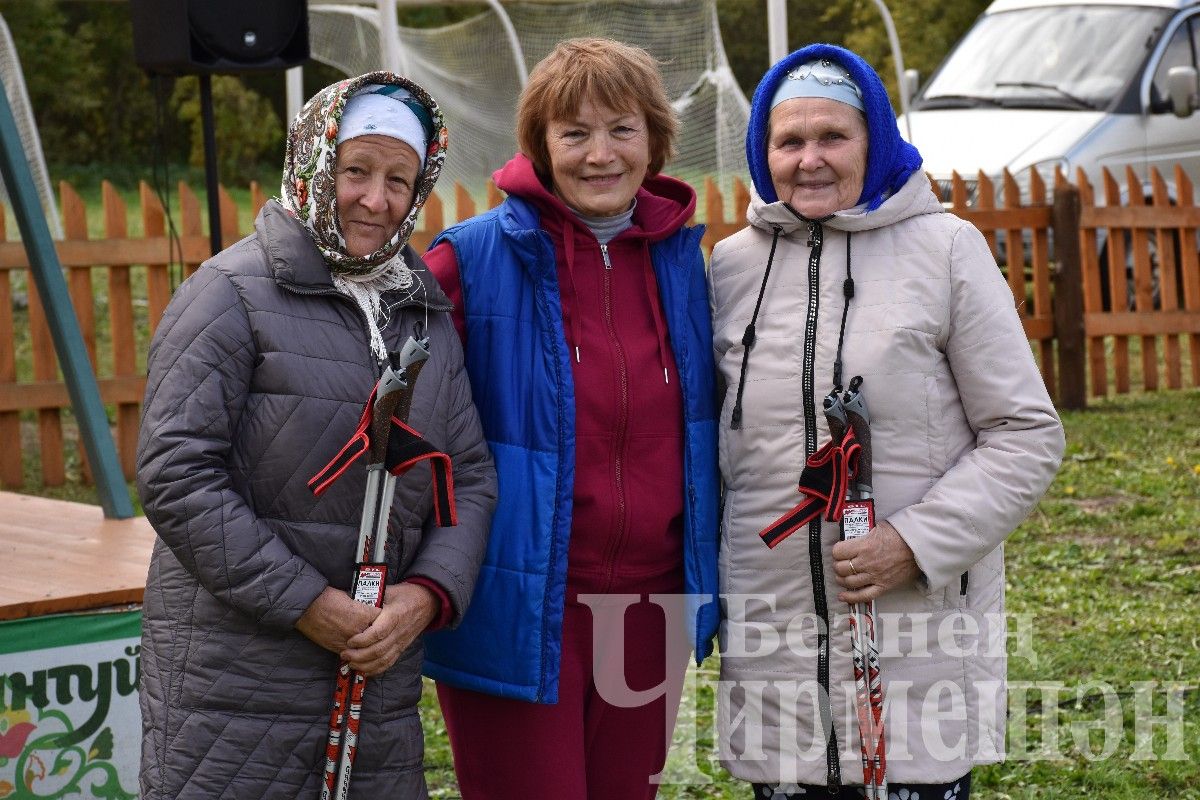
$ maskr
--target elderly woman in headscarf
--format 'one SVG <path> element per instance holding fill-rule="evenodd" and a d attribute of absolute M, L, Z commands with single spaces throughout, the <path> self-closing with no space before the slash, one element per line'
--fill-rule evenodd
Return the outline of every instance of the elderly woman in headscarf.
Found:
<path fill-rule="evenodd" d="M 138 460 L 138 491 L 157 535 L 147 583 L 143 616 L 141 797 L 317 797 L 322 780 L 335 672 L 341 659 L 368 676 L 352 786 L 364 796 L 424 798 L 423 743 L 418 713 L 423 630 L 457 624 L 468 605 L 495 499 L 495 474 L 474 406 L 448 301 L 407 242 L 442 167 L 447 139 L 434 99 L 411 81 L 380 71 L 337 83 L 310 99 L 289 128 L 281 195 L 258 214 L 254 233 L 206 262 L 176 292 L 153 339 Z M 390 358 L 413 333 L 428 337 L 429 357 L 416 379 L 407 425 L 451 460 L 457 523 L 434 514 L 430 471 L 416 468 L 398 478 L 388 523 L 388 587 L 382 609 L 358 602 L 349 594 L 365 488 L 364 458 L 354 463 L 318 498 L 308 484 L 355 433 L 363 407 Z"/>
<path fill-rule="evenodd" d="M 817 44 L 796 51 L 769 70 L 754 94 L 746 146 L 754 192 L 746 215 L 750 225 L 717 245 L 711 266 L 715 354 L 725 387 L 719 433 L 724 496 L 720 569 L 724 607 L 720 728 L 723 761 L 733 775 L 754 783 L 756 799 L 820 796 L 867 797 L 966 799 L 972 767 L 1003 758 L 1005 697 L 1003 541 L 1034 507 L 1056 472 L 1064 445 L 1061 426 L 1039 374 L 1006 283 L 981 233 L 944 209 L 930 189 L 916 148 L 901 139 L 885 89 L 875 71 L 848 49 Z M 849 605 L 873 603 L 884 715 L 882 730 L 858 710 Z M 837 413 L 847 400 L 866 404 L 854 437 Z M 874 499 L 873 521 L 866 501 L 843 507 L 847 487 Z"/>
<path fill-rule="evenodd" d="M 534 69 L 520 99 L 517 118 L 519 152 L 493 176 L 508 197 L 500 207 L 445 231 L 425 257 L 456 306 L 455 316 L 464 337 L 467 365 L 499 472 L 500 495 L 476 600 L 460 629 L 432 634 L 425 671 L 436 679 L 464 800 L 635 799 L 655 796 L 653 776 L 662 770 L 690 649 L 703 659 L 716 628 L 716 411 L 709 311 L 700 230 L 688 225 L 697 201 L 689 185 L 659 173 L 672 151 L 677 123 L 654 58 L 640 48 L 593 37 L 562 42 Z"/>

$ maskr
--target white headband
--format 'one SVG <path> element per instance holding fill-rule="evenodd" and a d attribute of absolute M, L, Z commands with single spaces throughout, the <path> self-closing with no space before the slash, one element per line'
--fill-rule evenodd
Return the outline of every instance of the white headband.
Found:
<path fill-rule="evenodd" d="M 428 143 L 423 126 L 413 111 L 401 100 L 371 91 L 374 87 L 369 85 L 346 101 L 338 130 L 337 141 L 339 145 L 348 140 L 366 135 L 381 135 L 391 137 L 409 145 L 417 153 L 423 170 Z"/>
<path fill-rule="evenodd" d="M 865 110 L 861 90 L 846 70 L 839 65 L 827 59 L 817 59 L 806 63 L 790 71 L 775 92 L 771 104 L 772 109 L 786 100 L 795 98 L 820 97 L 842 102 L 857 109 L 865 114 Z"/>

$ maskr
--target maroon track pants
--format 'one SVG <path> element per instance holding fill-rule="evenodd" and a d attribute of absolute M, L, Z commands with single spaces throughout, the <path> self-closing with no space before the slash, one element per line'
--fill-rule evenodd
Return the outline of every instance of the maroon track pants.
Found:
<path fill-rule="evenodd" d="M 635 800 L 655 797 L 658 785 L 649 781 L 664 765 L 690 650 L 683 630 L 672 630 L 668 641 L 665 611 L 643 595 L 621 612 L 612 606 L 601 612 L 570 598 L 565 606 L 558 704 L 551 705 L 527 703 L 437 684 L 438 695 L 451 743 L 462 800 Z M 635 695 L 658 687 L 655 699 Z M 673 622 L 682 622 L 682 613 L 672 613 Z M 678 594 L 668 602 L 682 603 Z M 669 677 L 665 696 L 661 685 Z"/>

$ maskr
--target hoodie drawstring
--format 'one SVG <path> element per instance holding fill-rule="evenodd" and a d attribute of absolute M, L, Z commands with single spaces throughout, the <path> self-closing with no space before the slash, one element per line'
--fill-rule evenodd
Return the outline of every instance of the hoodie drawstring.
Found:
<path fill-rule="evenodd" d="M 742 403 L 748 367 L 749 354 L 756 341 L 756 322 L 763 299 L 781 229 L 773 226 L 774 234 L 766 268 L 750 323 L 748 324 L 742 339 L 744 349 L 735 404 L 731 416 L 730 427 L 735 430 L 740 429 L 742 417 Z M 847 276 L 843 283 L 844 304 L 840 322 L 838 343 L 833 368 L 833 383 L 836 391 L 842 391 L 842 356 L 849 304 L 855 293 L 855 288 L 852 276 L 851 243 L 852 232 L 846 231 L 846 254 Z M 819 227 L 810 226 L 810 238 L 807 243 L 814 249 L 810 259 L 819 259 L 822 240 Z"/>
<path fill-rule="evenodd" d="M 854 283 L 851 270 L 851 232 L 847 231 L 846 236 L 846 262 L 847 276 L 843 284 L 844 305 L 840 324 L 838 344 L 833 369 L 833 384 L 836 392 L 840 392 L 842 388 L 842 354 L 849 304 L 854 295 Z"/>
<path fill-rule="evenodd" d="M 658 288 L 653 268 L 644 270 L 645 286 L 652 314 L 652 318 L 657 337 L 660 361 L 664 376 L 664 382 L 669 384 L 669 368 L 666 324 L 662 314 L 661 304 L 658 295 Z M 649 242 L 643 238 L 642 242 L 645 250 L 645 264 L 652 264 Z"/>
<path fill-rule="evenodd" d="M 782 232 L 782 228 L 773 226 L 773 237 L 766 267 L 751 320 L 745 330 L 742 340 L 744 349 L 735 404 L 731 415 L 730 428 L 736 430 L 740 429 L 742 416 L 742 403 L 748 367 L 749 355 L 755 344 L 756 338 L 756 322 L 764 296 L 779 238 Z"/>
<path fill-rule="evenodd" d="M 569 343 L 573 351 L 576 363 L 580 363 L 580 344 L 582 336 L 580 316 L 577 312 L 578 296 L 574 280 L 575 244 L 574 235 L 568 227 L 564 232 L 563 239 L 564 258 L 566 263 L 570 297 L 570 302 L 562 304 L 563 311 L 569 318 L 570 335 L 571 339 Z"/>

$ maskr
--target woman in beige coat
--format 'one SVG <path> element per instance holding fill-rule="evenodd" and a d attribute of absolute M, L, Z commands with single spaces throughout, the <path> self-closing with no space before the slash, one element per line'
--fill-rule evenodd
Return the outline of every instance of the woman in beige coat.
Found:
<path fill-rule="evenodd" d="M 1055 474 L 1063 448 L 1062 428 L 1032 358 L 1011 294 L 985 241 L 974 227 L 945 212 L 927 185 L 916 149 L 901 140 L 885 91 L 876 73 L 852 52 L 814 44 L 790 55 L 767 73 L 754 96 L 747 150 L 755 190 L 747 214 L 750 226 L 717 245 L 712 262 L 715 354 L 725 385 L 720 430 L 720 460 L 725 489 L 720 564 L 724 611 L 719 725 L 723 762 L 733 775 L 755 783 L 755 797 L 782 800 L 832 788 L 836 797 L 862 798 L 864 780 L 848 604 L 873 602 L 883 690 L 887 789 L 875 796 L 964 800 L 969 793 L 971 767 L 1003 759 L 1005 693 L 1003 540 L 1031 511 Z M 876 525 L 862 538 L 841 542 L 840 524 L 817 517 L 766 545 L 760 534 L 803 499 L 795 489 L 807 459 L 831 437 L 821 398 L 860 375 L 870 419 Z"/>

